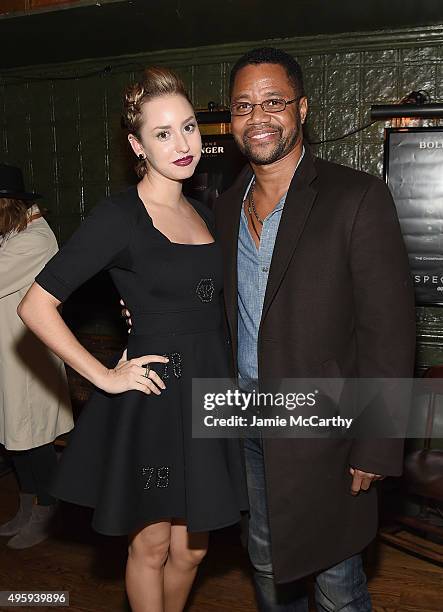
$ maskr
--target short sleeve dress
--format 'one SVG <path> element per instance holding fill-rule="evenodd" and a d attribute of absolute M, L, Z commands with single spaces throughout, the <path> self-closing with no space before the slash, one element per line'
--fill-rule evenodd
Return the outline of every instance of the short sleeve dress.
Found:
<path fill-rule="evenodd" d="M 133 325 L 128 341 L 128 358 L 151 354 L 168 355 L 169 364 L 153 364 L 167 386 L 160 396 L 148 395 L 136 390 L 114 395 L 96 390 L 82 412 L 62 457 L 51 491 L 59 499 L 94 508 L 92 525 L 97 532 L 110 535 L 128 534 L 151 522 L 172 518 L 185 519 L 189 531 L 213 530 L 238 522 L 248 506 L 243 456 L 240 440 L 192 438 L 191 405 L 192 378 L 229 377 L 228 352 L 222 326 L 222 270 L 221 251 L 216 242 L 201 245 L 175 244 L 155 228 L 134 186 L 98 204 L 79 229 L 35 279 L 38 284 L 62 302 L 78 287 L 102 269 L 108 270 L 117 289 L 131 312 Z M 190 201 L 212 231 L 211 212 L 198 202 Z"/>

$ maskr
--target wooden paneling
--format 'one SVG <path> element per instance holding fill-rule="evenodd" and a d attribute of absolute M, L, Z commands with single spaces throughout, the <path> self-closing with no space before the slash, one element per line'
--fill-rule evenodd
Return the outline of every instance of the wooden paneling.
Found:
<path fill-rule="evenodd" d="M 29 11 L 36 9 L 54 7 L 61 5 L 65 6 L 68 5 L 78 5 L 82 3 L 81 0 L 1 0 L 0 9 L 0 14 Z"/>
<path fill-rule="evenodd" d="M 0 13 L 20 12 L 29 9 L 30 3 L 31 0 L 2 0 L 0 7 Z"/>

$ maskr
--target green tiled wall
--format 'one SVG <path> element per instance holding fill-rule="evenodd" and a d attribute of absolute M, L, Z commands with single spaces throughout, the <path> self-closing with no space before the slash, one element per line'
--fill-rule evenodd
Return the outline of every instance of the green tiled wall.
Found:
<path fill-rule="evenodd" d="M 264 43 L 256 41 L 250 43 L 158 52 L 147 55 L 115 58 L 17 70 L 0 74 L 0 159 L 23 167 L 29 185 L 45 194 L 44 203 L 50 211 L 50 221 L 60 241 L 64 242 L 99 198 L 134 180 L 128 148 L 119 127 L 121 91 L 137 75 L 138 67 L 151 63 L 163 63 L 176 69 L 185 81 L 197 108 L 206 108 L 208 101 L 213 100 L 223 106 L 228 103 L 227 83 L 230 67 L 237 57 L 246 50 Z M 310 101 L 309 132 L 312 141 L 333 138 L 368 122 L 371 103 L 397 102 L 411 90 L 426 89 L 434 101 L 443 100 L 443 25 L 417 29 L 267 41 L 292 53 L 298 58 L 304 69 L 307 93 Z M 384 123 L 377 123 L 370 128 L 346 139 L 316 147 L 319 156 L 382 175 Z M 443 361 L 443 317 L 438 309 L 418 309 L 421 367 Z M 113 66 L 109 72 L 101 72 L 106 65 Z"/>
<path fill-rule="evenodd" d="M 151 63 L 164 63 L 175 68 L 182 75 L 197 108 L 206 108 L 208 101 L 213 100 L 223 106 L 228 104 L 227 84 L 230 66 L 245 49 L 262 43 L 254 42 L 241 45 L 159 52 L 144 56 L 107 58 L 100 62 L 84 62 L 17 70 L 0 74 L 0 159 L 23 166 L 29 185 L 45 193 L 45 203 L 51 212 L 51 221 L 61 242 L 66 239 L 98 198 L 134 180 L 127 146 L 119 126 L 121 92 L 137 73 L 136 67 Z M 369 121 L 369 106 L 374 103 L 396 102 L 413 89 L 427 89 L 434 100 L 443 99 L 443 26 L 413 31 L 381 32 L 371 34 L 310 37 L 271 42 L 295 54 L 304 68 L 306 87 L 310 102 L 309 134 L 312 141 L 333 138 Z M 385 123 L 377 123 L 369 129 L 340 141 L 321 145 L 316 150 L 320 156 L 380 175 L 382 171 L 383 133 Z M 84 78 L 57 80 L 50 77 L 81 76 L 95 71 L 95 75 Z M 113 66 L 109 73 L 99 73 L 105 65 Z"/>

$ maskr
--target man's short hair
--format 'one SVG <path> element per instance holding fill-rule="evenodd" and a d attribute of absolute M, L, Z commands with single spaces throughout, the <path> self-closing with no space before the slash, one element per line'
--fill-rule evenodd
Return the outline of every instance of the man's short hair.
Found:
<path fill-rule="evenodd" d="M 239 70 L 248 65 L 271 64 L 277 64 L 284 68 L 291 83 L 294 87 L 295 91 L 298 96 L 304 96 L 304 89 L 302 69 L 297 61 L 289 54 L 282 50 L 271 47 L 264 47 L 251 50 L 238 59 L 231 71 L 230 78 L 230 95 L 231 97 L 235 78 Z"/>

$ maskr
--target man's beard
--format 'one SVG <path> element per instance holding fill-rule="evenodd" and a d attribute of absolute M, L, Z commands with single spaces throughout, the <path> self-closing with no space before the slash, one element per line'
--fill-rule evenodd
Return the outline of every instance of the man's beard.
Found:
<path fill-rule="evenodd" d="M 271 150 L 266 150 L 260 151 L 259 147 L 255 148 L 247 137 L 247 130 L 241 139 L 235 139 L 238 146 L 241 151 L 251 163 L 258 165 L 267 165 L 275 162 L 284 157 L 293 150 L 301 135 L 302 131 L 302 126 L 299 113 L 297 113 L 296 124 L 291 132 L 284 137 L 282 127 L 268 124 L 259 126 L 263 129 L 269 128 L 273 131 L 278 131 L 280 136 L 279 140 L 275 147 Z"/>

